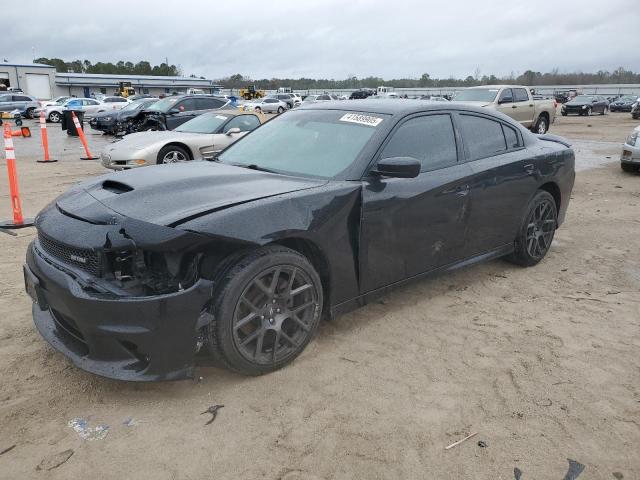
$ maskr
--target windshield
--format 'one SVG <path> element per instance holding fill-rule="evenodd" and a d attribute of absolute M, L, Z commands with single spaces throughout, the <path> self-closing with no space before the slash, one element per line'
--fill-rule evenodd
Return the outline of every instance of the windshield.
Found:
<path fill-rule="evenodd" d="M 573 101 L 578 102 L 590 102 L 594 100 L 595 100 L 595 98 L 591 96 L 581 95 L 577 95 L 573 100 Z"/>
<path fill-rule="evenodd" d="M 135 101 L 128 104 L 120 110 L 123 111 L 127 111 L 138 110 L 142 108 L 150 107 L 157 102 L 152 101 L 145 100 L 141 101 Z"/>
<path fill-rule="evenodd" d="M 284 115 L 268 122 L 225 150 L 218 158 L 221 163 L 243 166 L 251 165 L 280 173 L 327 178 L 333 178 L 352 164 L 383 120 L 386 115 L 348 113 L 344 111 L 291 111 Z"/>
<path fill-rule="evenodd" d="M 475 89 L 471 89 L 463 90 L 457 93 L 454 100 L 459 101 L 475 101 L 490 102 L 494 101 L 498 93 L 499 89 L 495 88 L 489 89 L 473 88 Z"/>
<path fill-rule="evenodd" d="M 304 102 L 312 102 L 318 97 L 314 95 L 309 95 L 311 96 L 307 96 L 304 100 Z"/>
<path fill-rule="evenodd" d="M 170 97 L 172 98 L 167 98 L 160 100 L 148 107 L 148 109 L 153 110 L 164 112 L 168 112 L 179 99 L 179 97 Z"/>
<path fill-rule="evenodd" d="M 624 102 L 633 102 L 635 101 L 637 97 L 633 96 L 623 96 L 617 101 Z"/>
<path fill-rule="evenodd" d="M 223 115 L 211 113 L 207 113 L 198 116 L 188 121 L 174 129 L 174 131 L 191 133 L 212 134 L 224 123 L 228 120 L 229 115 Z"/>

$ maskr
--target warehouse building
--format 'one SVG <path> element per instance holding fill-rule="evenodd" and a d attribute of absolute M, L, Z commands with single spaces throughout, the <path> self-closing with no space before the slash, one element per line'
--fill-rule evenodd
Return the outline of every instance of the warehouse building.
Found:
<path fill-rule="evenodd" d="M 215 85 L 212 80 L 187 77 L 94 74 L 70 73 L 57 73 L 54 67 L 41 64 L 18 64 L 0 63 L 0 91 L 11 88 L 20 88 L 25 93 L 40 99 L 48 99 L 63 95 L 73 95 L 79 97 L 88 97 L 92 94 L 105 94 L 112 95 L 118 89 L 120 82 L 129 82 L 136 92 L 157 96 L 170 94 L 175 92 L 184 93 L 189 89 L 199 89 L 207 93 L 216 93 L 221 87 Z"/>

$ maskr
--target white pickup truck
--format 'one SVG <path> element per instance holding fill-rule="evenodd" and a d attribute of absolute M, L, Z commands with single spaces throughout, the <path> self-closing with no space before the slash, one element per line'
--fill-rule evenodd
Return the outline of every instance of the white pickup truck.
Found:
<path fill-rule="evenodd" d="M 556 113 L 556 105 L 553 99 L 534 100 L 527 87 L 516 85 L 489 85 L 485 86 L 471 87 L 457 93 L 453 100 L 493 109 L 504 113 L 535 133 L 542 134 L 546 133 L 555 119 Z"/>

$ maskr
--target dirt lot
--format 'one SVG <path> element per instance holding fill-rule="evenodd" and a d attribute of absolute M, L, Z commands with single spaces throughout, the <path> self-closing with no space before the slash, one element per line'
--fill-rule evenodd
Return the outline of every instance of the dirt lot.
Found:
<path fill-rule="evenodd" d="M 245 378 L 209 367 L 199 369 L 203 380 L 158 384 L 131 384 L 102 379 L 78 370 L 40 338 L 31 321 L 31 302 L 23 291 L 21 265 L 34 229 L 21 230 L 18 237 L 0 235 L 0 451 L 16 446 L 0 456 L 0 479 L 71 478 L 201 479 L 205 478 L 326 479 L 514 479 L 521 470 L 523 480 L 565 478 L 571 459 L 585 466 L 579 479 L 640 479 L 640 195 L 640 176 L 623 174 L 617 163 L 621 142 L 635 124 L 628 114 L 611 114 L 605 117 L 560 117 L 551 132 L 576 140 L 579 171 L 566 223 L 559 231 L 549 256 L 538 266 L 527 270 L 496 261 L 397 290 L 380 301 L 323 326 L 317 338 L 293 365 L 263 378 Z M 39 129 L 33 128 L 35 139 L 15 139 L 24 209 L 32 215 L 75 181 L 104 171 L 96 162 L 81 162 L 79 142 L 52 130 L 54 154 L 62 161 L 51 165 L 38 164 Z M 105 439 L 83 440 L 67 423 L 78 416 L 86 419 L 90 426 L 110 425 Z M 0 218 L 9 218 L 9 202 L 4 172 L 0 176 Z M 213 404 L 225 404 L 214 423 L 205 427 L 204 409 Z M 71 449 L 74 455 L 52 471 L 38 470 L 60 462 L 49 457 Z M 473 432 L 478 436 L 448 451 L 443 448 Z M 107 140 L 92 134 L 89 141 L 96 151 Z"/>

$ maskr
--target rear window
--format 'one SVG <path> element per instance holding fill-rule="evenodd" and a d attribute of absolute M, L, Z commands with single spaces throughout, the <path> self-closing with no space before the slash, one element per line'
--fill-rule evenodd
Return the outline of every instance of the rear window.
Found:
<path fill-rule="evenodd" d="M 463 114 L 458 117 L 465 146 L 471 160 L 479 159 L 495 155 L 506 151 L 505 136 L 502 129 L 501 123 L 484 117 Z"/>

